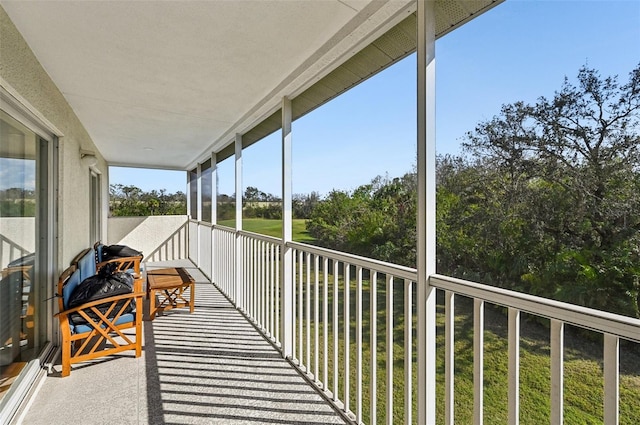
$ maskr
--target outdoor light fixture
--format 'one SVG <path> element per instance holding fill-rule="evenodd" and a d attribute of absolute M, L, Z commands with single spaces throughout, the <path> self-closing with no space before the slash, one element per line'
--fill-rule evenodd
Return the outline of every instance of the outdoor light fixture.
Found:
<path fill-rule="evenodd" d="M 95 152 L 87 150 L 81 149 L 80 148 L 80 153 L 81 163 L 86 167 L 90 167 L 88 168 L 95 166 L 97 162 L 97 159 L 95 155 Z"/>

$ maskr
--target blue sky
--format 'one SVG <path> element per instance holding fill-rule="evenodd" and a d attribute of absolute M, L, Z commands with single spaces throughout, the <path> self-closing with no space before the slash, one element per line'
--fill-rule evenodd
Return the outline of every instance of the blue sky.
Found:
<path fill-rule="evenodd" d="M 439 39 L 436 45 L 436 136 L 438 153 L 458 154 L 461 139 L 479 123 L 499 113 L 501 105 L 517 101 L 534 102 L 541 96 L 551 97 L 561 86 L 566 75 L 573 82 L 580 67 L 586 64 L 598 70 L 602 76 L 618 75 L 621 83 L 627 82 L 629 72 L 640 63 L 640 0 L 608 1 L 508 0 L 459 29 Z M 293 123 L 293 193 L 317 191 L 324 195 L 333 189 L 351 190 L 379 175 L 395 177 L 410 171 L 415 163 L 416 140 L 415 107 L 416 61 L 413 55 Z M 278 131 L 246 150 L 243 155 L 243 187 L 255 186 L 265 192 L 280 195 L 280 135 Z M 166 188 L 168 192 L 185 191 L 185 173 L 112 168 L 110 172 L 111 183 L 134 184 L 145 190 Z M 233 193 L 233 160 L 228 160 L 219 165 L 219 188 L 222 193 Z"/>

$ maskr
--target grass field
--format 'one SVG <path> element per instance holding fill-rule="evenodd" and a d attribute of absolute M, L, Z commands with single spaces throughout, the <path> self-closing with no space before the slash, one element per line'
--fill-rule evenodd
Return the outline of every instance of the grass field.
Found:
<path fill-rule="evenodd" d="M 564 392 L 564 420 L 566 424 L 603 424 L 603 354 L 601 336 L 567 327 L 565 335 Z M 550 345 L 548 324 L 522 314 L 520 351 L 520 423 L 535 425 L 550 422 Z M 484 424 L 503 424 L 507 422 L 508 366 L 507 318 L 502 308 L 487 304 L 485 310 L 484 355 Z M 473 422 L 473 301 L 464 297 L 456 297 L 455 338 L 455 423 L 468 424 Z M 620 346 L 620 425 L 640 425 L 640 344 L 631 344 L 623 341 Z M 404 423 L 404 325 L 403 284 L 399 282 L 394 285 L 394 334 L 392 371 L 393 379 L 393 423 Z M 385 357 L 386 312 L 384 283 L 379 282 L 377 302 L 377 373 L 376 397 L 378 406 L 376 423 L 385 423 L 386 408 L 385 379 L 387 368 Z M 363 283 L 363 423 L 371 423 L 369 411 L 370 362 L 369 307 L 370 282 L 365 279 Z M 444 307 L 439 301 L 436 326 L 437 330 L 436 387 L 438 399 L 436 407 L 437 423 L 444 424 Z M 349 291 L 351 308 L 349 332 L 351 343 L 348 350 L 350 361 L 349 371 L 350 407 L 355 410 L 356 376 L 355 326 L 353 322 L 356 295 L 352 280 Z M 344 283 L 341 275 L 339 280 L 338 363 L 338 393 L 341 399 L 344 394 L 345 334 L 343 310 Z M 278 220 L 244 219 L 243 228 L 248 231 L 276 237 L 281 237 L 282 222 Z M 416 407 L 415 402 L 417 376 L 415 367 L 416 353 L 415 308 L 414 304 L 412 369 L 413 391 L 412 407 L 415 422 Z M 304 220 L 293 220 L 293 240 L 314 243 L 306 231 Z M 323 326 L 325 319 L 329 323 L 328 336 L 331 345 L 333 338 L 333 314 L 324 319 L 322 312 L 318 332 L 319 341 L 323 340 Z M 333 352 L 330 347 L 328 354 L 328 388 L 333 390 Z M 307 338 L 305 321 L 301 335 L 297 323 L 294 331 L 297 342 Z M 309 339 L 314 347 L 316 324 L 311 323 Z M 219 223 L 232 228 L 235 224 L 232 220 Z M 315 353 L 310 353 L 311 366 L 315 361 Z M 332 293 L 327 300 L 332 306 Z M 317 362 L 322 365 L 322 357 Z M 302 357 L 306 362 L 306 353 Z"/>
<path fill-rule="evenodd" d="M 567 326 L 565 333 L 564 418 L 566 424 L 603 424 L 603 361 L 601 336 Z M 550 346 L 548 325 L 523 314 L 521 329 L 520 356 L 520 423 L 535 425 L 550 422 Z M 485 310 L 484 355 L 484 424 L 507 424 L 508 405 L 508 356 L 507 319 L 502 308 L 487 303 Z M 455 321 L 455 424 L 473 424 L 473 301 L 464 297 L 457 297 Z M 635 425 L 640 424 L 640 345 L 622 342 L 621 346 L 620 405 L 620 424 Z M 393 379 L 393 423 L 404 423 L 404 329 L 403 284 L 399 282 L 394 285 L 394 335 L 392 371 Z M 376 397 L 378 406 L 376 423 L 385 423 L 386 385 L 387 363 L 385 359 L 386 313 L 384 284 L 378 283 L 377 334 L 377 374 Z M 369 307 L 369 281 L 363 281 L 363 423 L 371 423 L 369 411 L 370 362 Z M 437 309 L 437 346 L 436 350 L 437 384 L 437 424 L 444 424 L 444 305 L 439 301 Z M 355 311 L 355 292 L 352 281 L 350 292 L 351 312 L 349 358 L 350 409 L 355 410 L 356 374 L 355 326 L 353 322 Z M 338 393 L 341 399 L 344 395 L 345 357 L 343 302 L 344 284 L 340 278 L 338 341 L 338 373 L 339 377 Z M 414 304 L 412 370 L 413 391 L 412 409 L 415 420 L 417 387 L 415 333 L 415 308 Z M 328 388 L 333 390 L 333 351 L 330 347 L 328 354 Z M 294 331 L 296 340 L 307 339 L 306 321 L 302 321 L 302 335 L 297 324 Z M 329 312 L 328 338 L 331 345 L 333 338 L 333 313 Z M 309 336 L 313 347 L 315 343 L 315 324 L 311 323 Z M 323 313 L 318 330 L 319 342 L 323 339 Z M 315 361 L 315 352 L 309 354 L 312 366 Z M 321 351 L 317 363 L 323 364 Z M 329 307 L 333 297 L 329 294 Z M 306 352 L 301 358 L 306 362 Z"/>
<path fill-rule="evenodd" d="M 251 232 L 279 238 L 282 237 L 282 220 L 273 220 L 261 219 L 243 219 L 243 230 Z M 292 227 L 293 237 L 293 241 L 308 243 L 313 243 L 314 238 L 309 235 L 306 229 L 305 219 L 293 219 Z M 228 227 L 235 228 L 235 220 L 222 220 L 218 224 Z"/>

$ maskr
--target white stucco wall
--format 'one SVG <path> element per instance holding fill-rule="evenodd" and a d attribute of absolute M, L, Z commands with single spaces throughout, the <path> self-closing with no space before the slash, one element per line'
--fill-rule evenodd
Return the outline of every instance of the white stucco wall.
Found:
<path fill-rule="evenodd" d="M 0 8 L 0 82 L 11 92 L 15 92 L 28 102 L 32 108 L 62 132 L 63 136 L 59 138 L 59 188 L 58 233 L 59 237 L 58 256 L 58 272 L 62 270 L 77 253 L 89 245 L 90 207 L 90 173 L 88 168 L 81 165 L 79 153 L 80 148 L 96 152 L 98 161 L 95 168 L 103 175 L 102 184 L 103 199 L 106 199 L 108 191 L 107 180 L 107 165 L 82 124 L 59 90 L 39 63 L 29 47 L 1 7 Z M 103 224 L 107 220 L 106 209 L 103 213 Z"/>
<path fill-rule="evenodd" d="M 188 219 L 186 215 L 170 216 L 130 217 L 111 217 L 108 221 L 108 235 L 105 244 L 120 244 L 129 246 L 142 252 L 144 256 L 144 261 L 174 260 L 187 258 L 187 225 Z"/>

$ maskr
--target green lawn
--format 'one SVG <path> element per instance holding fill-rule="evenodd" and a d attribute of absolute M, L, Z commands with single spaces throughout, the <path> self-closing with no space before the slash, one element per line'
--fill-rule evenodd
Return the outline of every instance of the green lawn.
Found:
<path fill-rule="evenodd" d="M 254 218 L 255 219 L 243 219 L 243 230 L 256 233 L 279 238 L 282 236 L 282 220 L 274 220 Z M 293 236 L 293 240 L 299 242 L 310 243 L 314 243 L 314 238 L 310 236 L 306 230 L 306 219 L 293 219 L 292 227 Z M 235 220 L 222 220 L 218 224 L 228 227 L 235 228 Z"/>
<path fill-rule="evenodd" d="M 601 337 L 567 327 L 565 338 L 564 417 L 566 424 L 603 424 L 603 402 L 602 343 Z M 520 376 L 520 424 L 550 423 L 550 346 L 548 325 L 534 321 L 523 314 L 521 329 Z M 502 310 L 488 303 L 485 310 L 484 381 L 484 424 L 504 424 L 507 420 L 508 363 L 507 318 Z M 455 423 L 465 424 L 473 422 L 473 303 L 465 297 L 456 297 L 455 363 Z M 620 406 L 620 424 L 633 425 L 640 423 L 640 344 L 623 343 L 621 347 Z M 403 284 L 398 281 L 394 286 L 394 353 L 392 365 L 394 381 L 393 390 L 393 423 L 404 423 L 404 346 Z M 377 305 L 377 393 L 377 423 L 384 423 L 385 406 L 386 343 L 384 339 L 386 311 L 384 283 L 379 275 Z M 370 281 L 363 279 L 363 418 L 365 423 L 370 423 L 369 406 L 369 367 L 370 363 L 369 308 Z M 444 423 L 444 307 L 439 299 L 437 320 L 437 424 Z M 338 348 L 340 381 L 339 396 L 343 398 L 344 358 L 345 354 L 343 305 L 344 283 L 341 274 L 340 279 Z M 282 225 L 281 220 L 245 219 L 243 225 L 244 230 L 276 237 L 281 237 Z M 350 328 L 350 408 L 355 409 L 356 378 L 355 327 L 352 321 Z M 293 240 L 314 243 L 305 228 L 305 220 L 293 220 Z M 416 350 L 413 346 L 413 412 L 415 416 L 415 399 L 417 378 L 415 366 Z M 333 390 L 333 353 L 330 348 L 328 355 L 329 388 Z M 352 273 L 350 289 L 351 321 L 355 314 L 355 288 Z M 329 324 L 328 336 L 330 345 L 333 338 L 333 317 L 331 313 L 326 320 Z M 301 334 L 295 325 L 295 338 L 306 337 L 306 322 Z M 321 313 L 318 334 L 321 342 L 324 321 Z M 314 345 L 316 324 L 311 323 L 311 340 Z M 413 341 L 415 345 L 415 299 L 414 295 Z M 219 222 L 225 226 L 234 227 L 234 220 Z M 332 290 L 333 277 L 330 272 L 329 281 Z M 333 297 L 330 291 L 328 302 L 330 307 Z M 320 306 L 323 297 L 320 291 Z M 312 364 L 316 357 L 312 354 Z"/>
<path fill-rule="evenodd" d="M 603 395 L 602 343 L 598 336 L 567 327 L 565 338 L 565 364 L 564 391 L 565 423 L 578 424 L 603 424 Z M 548 326 L 537 322 L 523 314 L 521 329 L 520 376 L 520 423 L 534 425 L 550 422 L 550 346 Z M 484 356 L 484 424 L 498 424 L 507 423 L 508 364 L 507 319 L 502 309 L 487 304 L 485 309 Z M 456 297 L 455 359 L 455 423 L 465 424 L 473 422 L 473 303 L 468 298 Z M 621 343 L 620 407 L 620 424 L 633 425 L 640 424 L 640 344 Z M 394 286 L 394 358 L 392 364 L 394 381 L 393 390 L 393 423 L 403 423 L 404 419 L 404 336 L 403 285 L 398 281 Z M 377 423 L 385 423 L 385 378 L 387 367 L 385 359 L 385 321 L 386 315 L 384 283 L 378 282 L 377 343 Z M 363 423 L 370 423 L 369 406 L 369 367 L 370 363 L 369 310 L 369 281 L 363 280 Z M 444 307 L 439 301 L 437 319 L 437 424 L 444 424 Z M 341 377 L 339 395 L 343 398 L 344 357 L 345 353 L 343 305 L 344 285 L 341 275 L 339 303 L 339 373 Z M 356 376 L 355 327 L 352 321 L 350 328 L 350 407 L 355 410 Z M 415 333 L 415 307 L 414 303 L 413 338 L 413 415 L 417 414 L 415 396 L 417 389 Z M 355 318 L 355 291 L 353 280 L 350 289 L 351 321 Z M 329 349 L 329 388 L 333 389 L 333 352 Z M 333 320 L 331 312 L 329 316 L 329 344 L 333 338 Z M 306 323 L 303 321 L 303 335 L 295 328 L 296 338 L 306 338 Z M 321 312 L 318 333 L 321 342 L 324 322 Z M 310 338 L 314 345 L 316 324 L 312 323 Z M 333 298 L 330 292 L 329 307 Z"/>

